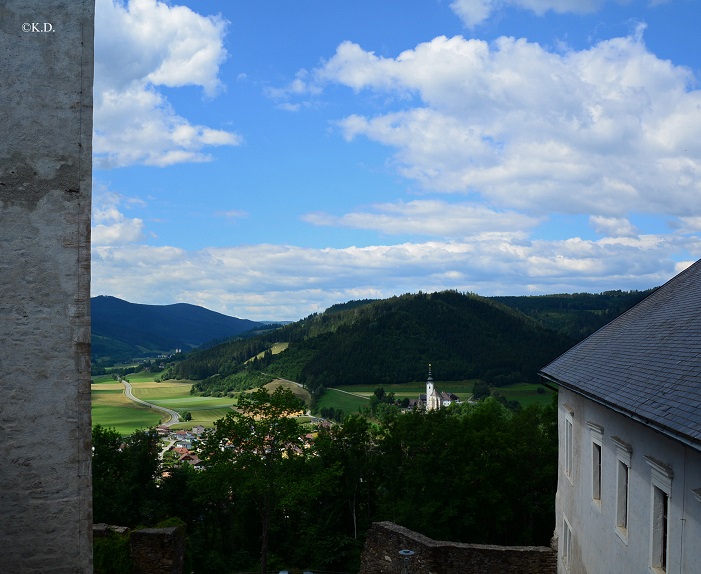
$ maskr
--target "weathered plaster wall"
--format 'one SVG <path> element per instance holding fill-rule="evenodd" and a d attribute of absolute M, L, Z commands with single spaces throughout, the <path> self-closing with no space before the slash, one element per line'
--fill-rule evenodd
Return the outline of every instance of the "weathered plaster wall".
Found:
<path fill-rule="evenodd" d="M 89 309 L 92 98 L 94 0 L 3 0 L 0 4 L 0 232 L 0 435 L 4 460 L 0 466 L 0 540 L 3 572 L 91 572 L 92 564 L 90 457 Z"/>

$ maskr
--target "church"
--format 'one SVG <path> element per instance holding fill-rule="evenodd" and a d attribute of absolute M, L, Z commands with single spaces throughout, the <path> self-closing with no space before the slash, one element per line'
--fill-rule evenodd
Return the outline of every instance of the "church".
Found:
<path fill-rule="evenodd" d="M 418 400 L 411 400 L 409 404 L 409 408 L 415 408 L 427 411 L 438 410 L 443 407 L 451 406 L 449 404 L 458 404 L 461 402 L 456 394 L 451 393 L 439 392 L 436 390 L 432 376 L 431 363 L 429 366 L 428 377 L 426 383 L 426 393 L 419 396 Z"/>

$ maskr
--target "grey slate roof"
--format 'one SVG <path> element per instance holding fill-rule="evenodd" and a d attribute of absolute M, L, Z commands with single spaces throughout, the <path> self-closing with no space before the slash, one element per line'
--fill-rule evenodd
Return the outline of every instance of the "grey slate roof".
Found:
<path fill-rule="evenodd" d="M 701 261 L 697 261 L 634 307 L 593 334 L 543 368 L 539 374 L 545 378 L 616 410 L 701 450 Z"/>

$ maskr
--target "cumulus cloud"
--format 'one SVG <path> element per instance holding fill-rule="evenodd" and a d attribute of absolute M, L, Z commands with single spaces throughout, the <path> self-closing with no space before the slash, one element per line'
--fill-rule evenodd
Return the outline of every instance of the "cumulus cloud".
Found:
<path fill-rule="evenodd" d="M 549 11 L 560 13 L 576 13 L 580 14 L 593 12 L 599 9 L 603 4 L 605 0 L 454 0 L 450 5 L 451 9 L 457 14 L 468 28 L 473 28 L 486 20 L 496 11 L 508 6 L 512 6 L 531 11 L 541 16 Z"/>
<path fill-rule="evenodd" d="M 401 175 L 419 182 L 427 191 L 474 193 L 500 210 L 522 210 L 535 216 L 553 212 L 578 213 L 617 218 L 626 217 L 632 208 L 644 213 L 666 213 L 673 217 L 701 215 L 701 139 L 695 136 L 701 129 L 701 93 L 690 70 L 660 59 L 646 49 L 641 25 L 629 36 L 600 42 L 585 50 L 554 52 L 528 40 L 503 37 L 491 43 L 474 39 L 438 37 L 392 58 L 380 57 L 348 41 L 338 46 L 336 53 L 315 74 L 318 84 L 336 83 L 348 86 L 359 94 L 364 91 L 381 94 L 394 103 L 375 116 L 352 114 L 337 122 L 347 140 L 364 137 L 394 149 L 392 164 Z M 415 96 L 407 105 L 406 94 Z"/>
<path fill-rule="evenodd" d="M 634 237 L 638 235 L 638 231 L 630 221 L 624 218 L 617 218 L 597 216 L 590 216 L 590 223 L 597 233 L 608 236 L 615 237 Z"/>
<path fill-rule="evenodd" d="M 138 218 L 128 218 L 121 212 L 121 204 L 136 201 L 142 204 L 141 200 L 130 200 L 116 193 L 97 188 L 94 194 L 92 216 L 93 224 L 91 241 L 94 246 L 116 246 L 139 241 L 144 238 L 144 222 Z"/>
<path fill-rule="evenodd" d="M 372 211 L 359 211 L 336 216 L 320 212 L 306 214 L 303 219 L 312 224 L 326 226 L 339 226 L 378 231 L 385 234 L 396 235 L 423 235 L 446 238 L 463 238 L 489 234 L 501 234 L 513 237 L 522 237 L 539 223 L 539 219 L 510 211 L 495 211 L 478 204 L 461 203 L 453 204 L 437 200 L 417 200 L 409 202 L 401 202 L 372 205 Z"/>
<path fill-rule="evenodd" d="M 139 164 L 165 166 L 177 163 L 209 161 L 210 156 L 202 150 L 210 146 L 240 144 L 240 136 L 232 132 L 193 124 L 177 113 L 158 87 L 200 86 L 207 97 L 214 97 L 221 88 L 218 71 L 227 54 L 222 43 L 227 23 L 219 16 L 204 17 L 183 6 L 170 6 L 157 0 L 97 0 L 95 28 L 94 140 L 93 147 L 96 166 L 105 168 Z"/>
<path fill-rule="evenodd" d="M 93 294 L 109 294 L 142 303 L 189 302 L 231 315 L 254 319 L 297 319 L 336 303 L 358 298 L 385 297 L 405 292 L 445 290 L 451 288 L 485 295 L 570 292 L 586 290 L 596 292 L 611 289 L 642 289 L 659 285 L 678 272 L 678 265 L 669 257 L 669 253 L 684 249 L 701 257 L 701 245 L 696 238 L 654 235 L 587 240 L 576 238 L 561 240 L 514 241 L 513 237 L 494 234 L 463 240 L 319 249 L 267 244 L 205 249 L 193 251 L 172 247 L 153 247 L 141 245 L 95 246 L 93 252 Z"/>

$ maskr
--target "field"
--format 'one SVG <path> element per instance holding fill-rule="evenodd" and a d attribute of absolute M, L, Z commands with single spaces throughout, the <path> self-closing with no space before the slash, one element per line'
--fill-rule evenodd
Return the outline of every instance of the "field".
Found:
<path fill-rule="evenodd" d="M 116 431 L 124 435 L 130 434 L 135 430 L 148 428 L 159 424 L 160 420 L 159 414 L 149 409 L 138 406 L 126 398 L 123 391 L 123 386 L 119 383 L 115 383 L 109 375 L 108 382 L 92 384 L 92 419 L 93 426 L 99 424 L 105 427 L 114 427 Z"/>
<path fill-rule="evenodd" d="M 225 397 L 199 397 L 188 394 L 193 382 L 171 380 L 155 383 L 153 375 L 146 373 L 136 373 L 126 377 L 132 385 L 136 397 L 159 406 L 167 407 L 180 413 L 190 412 L 193 420 L 173 425 L 173 429 L 190 428 L 196 425 L 212 427 L 214 422 L 229 413 L 236 399 Z M 92 394 L 92 407 L 93 425 L 99 424 L 106 427 L 113 427 L 122 434 L 127 435 L 138 429 L 143 429 L 158 425 L 165 416 L 154 410 L 137 405 L 124 396 L 123 386 L 108 375 L 93 377 Z M 317 404 L 319 409 L 332 407 L 336 410 L 341 409 L 346 415 L 359 412 L 363 407 L 367 407 L 376 387 L 372 385 L 351 385 L 338 389 L 328 388 Z M 509 400 L 517 400 L 523 407 L 532 404 L 546 405 L 552 402 L 552 391 L 538 392 L 539 385 L 522 383 L 497 389 Z M 397 399 L 416 398 L 425 391 L 425 384 L 417 382 L 400 385 L 383 385 L 386 393 L 394 392 Z M 470 395 L 475 381 L 436 381 L 436 390 L 454 393 L 465 401 Z M 307 391 L 292 383 L 276 380 L 265 386 L 272 392 L 278 386 L 287 386 L 298 396 L 308 403 L 310 398 Z"/>
<path fill-rule="evenodd" d="M 230 398 L 198 397 L 189 396 L 189 392 L 192 385 L 191 381 L 167 381 L 156 383 L 151 375 L 142 373 L 125 377 L 132 383 L 134 396 L 157 405 L 173 409 L 181 414 L 187 411 L 191 413 L 193 420 L 173 425 L 173 429 L 188 428 L 199 424 L 210 428 L 214 421 L 224 417 L 229 412 L 234 401 Z M 129 434 L 135 430 L 142 429 L 157 425 L 165 415 L 144 407 L 138 406 L 124 396 L 122 384 L 113 382 L 111 375 L 93 378 L 92 393 L 92 404 L 93 426 L 98 424 L 108 427 L 113 427 L 122 434 Z"/>
<path fill-rule="evenodd" d="M 369 407 L 369 401 L 367 397 L 362 396 L 358 396 L 359 394 L 353 394 L 336 389 L 331 388 L 326 390 L 324 394 L 318 402 L 318 409 L 333 407 L 336 410 L 340 409 L 347 415 L 357 413 L 363 407 Z"/>
<path fill-rule="evenodd" d="M 211 428 L 214 422 L 230 412 L 235 399 L 227 397 L 203 397 L 190 395 L 191 381 L 169 380 L 155 383 L 153 375 L 146 373 L 137 373 L 124 377 L 131 383 L 134 396 L 145 401 L 177 411 L 181 415 L 186 412 L 191 413 L 192 419 L 172 426 L 174 430 L 200 425 Z M 125 397 L 123 385 L 113 380 L 112 375 L 93 376 L 92 395 L 92 406 L 93 426 L 99 424 L 106 427 L 113 427 L 123 435 L 131 434 L 134 430 L 143 429 L 158 425 L 165 416 L 157 411 L 136 404 Z M 271 393 L 278 386 L 287 386 L 299 397 L 308 403 L 310 399 L 309 393 L 297 385 L 278 380 L 265 385 Z"/>
<path fill-rule="evenodd" d="M 364 406 L 368 406 L 367 400 L 372 396 L 377 386 L 373 385 L 349 385 L 338 389 L 328 388 L 318 403 L 318 409 L 327 408 L 342 409 L 345 414 L 355 413 Z M 552 392 L 539 385 L 526 383 L 507 386 L 496 389 L 503 394 L 507 400 L 515 400 L 524 407 L 531 404 L 548 405 L 552 402 Z M 455 393 L 463 401 L 468 399 L 471 395 L 475 380 L 464 380 L 462 381 L 435 381 L 436 390 Z M 409 398 L 416 399 L 421 394 L 425 393 L 425 383 L 416 382 L 404 384 L 382 386 L 386 393 L 394 392 L 397 399 Z M 546 392 L 538 392 L 539 388 Z"/>
<path fill-rule="evenodd" d="M 523 408 L 534 403 L 543 406 L 551 404 L 553 395 L 553 392 L 540 385 L 525 383 L 520 383 L 497 389 L 509 400 L 517 400 Z M 539 393 L 537 389 L 542 389 L 545 393 Z"/>

